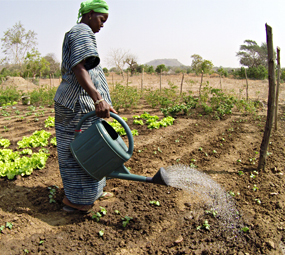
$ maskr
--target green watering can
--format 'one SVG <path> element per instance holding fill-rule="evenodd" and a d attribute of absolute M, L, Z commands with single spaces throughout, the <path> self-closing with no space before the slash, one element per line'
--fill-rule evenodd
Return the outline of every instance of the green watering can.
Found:
<path fill-rule="evenodd" d="M 131 158 L 134 147 L 133 137 L 130 129 L 126 122 L 120 117 L 110 111 L 110 116 L 118 121 L 122 125 L 126 132 L 129 144 L 128 148 L 122 139 L 113 128 L 112 126 L 107 123 L 104 119 L 97 119 L 94 124 L 85 131 L 81 133 L 81 127 L 85 120 L 90 117 L 96 116 L 96 112 L 92 111 L 85 115 L 79 122 L 75 131 L 75 139 L 71 142 L 70 147 L 73 156 L 85 172 L 98 181 L 105 177 L 110 178 L 116 178 L 144 182 L 157 183 L 155 184 L 167 185 L 167 175 L 164 168 L 160 168 L 154 177 L 148 177 L 132 174 L 129 171 L 123 164 Z"/>

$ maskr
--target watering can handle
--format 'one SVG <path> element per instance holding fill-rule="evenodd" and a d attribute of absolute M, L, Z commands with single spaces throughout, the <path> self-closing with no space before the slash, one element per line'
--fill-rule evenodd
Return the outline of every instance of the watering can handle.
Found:
<path fill-rule="evenodd" d="M 125 130 L 128 138 L 129 143 L 129 147 L 127 153 L 131 155 L 132 155 L 134 147 L 134 143 L 132 134 L 130 129 L 126 122 L 119 116 L 116 114 L 112 112 L 110 112 L 110 116 L 118 121 L 122 126 Z M 80 133 L 82 124 L 87 118 L 91 117 L 96 116 L 96 112 L 95 111 L 91 111 L 82 117 L 80 121 L 78 123 L 76 127 L 75 133 L 75 137 Z"/>

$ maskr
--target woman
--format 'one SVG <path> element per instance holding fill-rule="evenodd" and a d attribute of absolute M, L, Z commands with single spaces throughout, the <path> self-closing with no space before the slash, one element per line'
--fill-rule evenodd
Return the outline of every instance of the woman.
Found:
<path fill-rule="evenodd" d="M 108 87 L 105 76 L 99 63 L 100 61 L 97 50 L 96 40 L 94 34 L 99 32 L 108 18 L 108 6 L 104 0 L 88 0 L 81 3 L 78 16 L 81 21 L 65 34 L 63 45 L 61 73 L 62 71 L 62 81 L 57 91 L 54 99 L 55 103 L 55 125 L 57 141 L 58 158 L 60 171 L 65 193 L 63 201 L 65 211 L 87 211 L 91 209 L 96 199 L 103 196 L 108 198 L 113 194 L 102 191 L 107 182 L 105 178 L 98 182 L 85 173 L 77 163 L 71 154 L 69 145 L 74 138 L 74 130 L 79 121 L 86 113 L 96 110 L 96 117 L 90 118 L 82 125 L 82 131 L 86 130 L 95 121 L 97 117 L 103 118 L 110 118 L 110 111 L 116 113 L 111 104 L 111 100 Z"/>

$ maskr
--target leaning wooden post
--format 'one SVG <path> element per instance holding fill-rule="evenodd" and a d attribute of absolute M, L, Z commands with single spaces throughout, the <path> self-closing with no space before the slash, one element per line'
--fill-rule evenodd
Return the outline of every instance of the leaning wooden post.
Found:
<path fill-rule="evenodd" d="M 141 81 L 141 91 L 143 91 L 143 87 L 144 77 L 144 68 L 142 68 L 142 72 Z"/>
<path fill-rule="evenodd" d="M 49 75 L 50 77 L 50 88 L 51 90 L 52 82 L 51 74 Z"/>
<path fill-rule="evenodd" d="M 221 82 L 222 75 L 220 73 L 219 77 L 220 75 L 220 88 L 222 91 L 222 80 Z"/>
<path fill-rule="evenodd" d="M 281 69 L 280 62 L 280 49 L 281 48 L 277 47 L 277 83 L 276 92 L 275 109 L 275 129 L 277 132 L 278 126 L 278 102 L 279 94 L 280 78 L 280 67 Z"/>
<path fill-rule="evenodd" d="M 160 71 L 160 91 L 161 93 L 162 85 L 162 68 Z"/>
<path fill-rule="evenodd" d="M 202 75 L 201 76 L 201 81 L 199 89 L 199 98 L 201 95 L 201 91 L 203 79 L 203 75 L 204 73 L 202 69 L 202 73 L 201 71 Z"/>
<path fill-rule="evenodd" d="M 248 102 L 248 81 L 246 68 L 244 68 L 245 72 L 246 82 L 246 99 Z"/>
<path fill-rule="evenodd" d="M 182 94 L 183 84 L 184 78 L 184 74 L 183 72 L 182 78 L 180 90 L 180 96 Z"/>
<path fill-rule="evenodd" d="M 272 28 L 266 24 L 267 45 L 268 55 L 268 74 L 269 86 L 268 103 L 267 118 L 263 138 L 260 149 L 260 154 L 258 166 L 258 170 L 265 170 L 266 161 L 267 153 L 271 131 L 273 123 L 274 114 L 275 94 L 275 73 L 273 47 Z"/>
<path fill-rule="evenodd" d="M 127 71 L 127 85 L 128 87 L 129 79 L 129 71 Z"/>

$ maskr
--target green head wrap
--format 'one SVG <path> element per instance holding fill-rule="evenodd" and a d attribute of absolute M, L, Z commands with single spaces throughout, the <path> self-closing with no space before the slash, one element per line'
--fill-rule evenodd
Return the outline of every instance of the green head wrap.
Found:
<path fill-rule="evenodd" d="M 103 13 L 108 13 L 109 8 L 107 4 L 104 0 L 87 0 L 83 2 L 82 1 L 78 14 L 78 22 L 82 15 L 87 13 L 91 11 L 92 9 L 94 12 Z"/>

